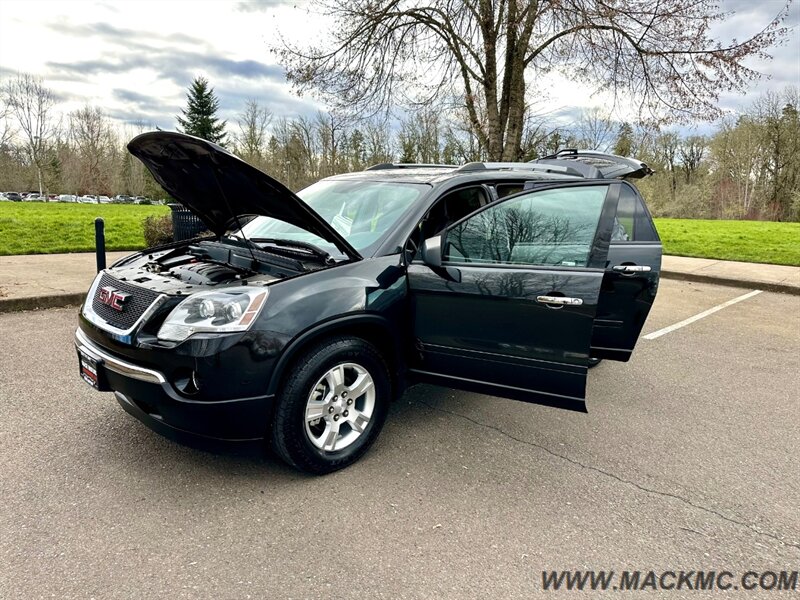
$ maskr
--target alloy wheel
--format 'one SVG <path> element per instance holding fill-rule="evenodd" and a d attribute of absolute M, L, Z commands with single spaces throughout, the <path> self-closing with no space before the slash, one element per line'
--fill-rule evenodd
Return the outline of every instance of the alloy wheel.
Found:
<path fill-rule="evenodd" d="M 349 446 L 358 439 L 367 427 L 374 412 L 376 395 L 374 379 L 365 368 L 355 363 L 343 363 L 333 367 L 324 374 L 313 387 L 307 401 L 304 417 L 306 435 L 314 446 L 326 452 L 336 452 Z"/>

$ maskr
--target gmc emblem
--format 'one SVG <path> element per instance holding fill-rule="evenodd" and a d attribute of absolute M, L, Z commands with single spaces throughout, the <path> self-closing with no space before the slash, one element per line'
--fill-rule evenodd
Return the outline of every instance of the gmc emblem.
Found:
<path fill-rule="evenodd" d="M 124 305 L 130 297 L 130 294 L 122 292 L 110 286 L 105 286 L 99 290 L 98 298 L 100 302 L 118 311 L 123 311 Z"/>

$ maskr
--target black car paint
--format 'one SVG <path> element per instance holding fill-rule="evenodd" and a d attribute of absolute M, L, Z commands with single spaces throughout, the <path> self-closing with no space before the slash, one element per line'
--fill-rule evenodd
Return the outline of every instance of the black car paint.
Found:
<path fill-rule="evenodd" d="M 395 366 L 395 382 L 400 385 L 401 347 L 406 345 L 408 333 L 405 278 L 400 255 L 392 255 L 365 261 L 358 261 L 288 279 L 270 287 L 267 305 L 249 330 L 241 333 L 198 334 L 178 344 L 165 344 L 155 337 L 157 319 L 131 344 L 116 339 L 86 318 L 81 310 L 80 329 L 89 339 L 103 349 L 135 364 L 162 372 L 170 383 L 161 385 L 139 381 L 108 372 L 109 387 L 125 396 L 128 402 L 121 402 L 128 412 L 131 404 L 160 423 L 208 437 L 239 440 L 263 437 L 271 403 L 283 376 L 301 351 L 314 341 L 338 331 L 360 331 L 378 344 Z M 192 371 L 201 385 L 198 391 L 187 395 L 179 386 Z M 177 304 L 177 300 L 162 310 L 162 319 L 170 306 Z"/>
<path fill-rule="evenodd" d="M 613 219 L 621 183 L 608 183 L 606 197 L 586 267 L 565 269 L 559 267 L 476 263 L 447 266 L 449 277 L 444 277 L 423 263 L 415 262 L 409 268 L 408 275 L 412 298 L 414 334 L 422 351 L 410 371 L 426 381 L 514 397 L 516 399 L 585 412 L 585 387 L 591 335 L 606 266 Z M 564 295 L 581 299 L 582 305 L 555 307 L 537 303 L 535 298 L 542 295 Z M 595 182 L 573 182 L 567 187 L 597 186 Z M 565 186 L 562 184 L 537 186 L 537 191 Z"/>
<path fill-rule="evenodd" d="M 427 171 L 423 173 L 383 171 L 344 175 L 340 179 L 402 179 L 430 184 L 430 191 L 375 246 L 374 255 L 363 260 L 351 260 L 269 284 L 269 299 L 254 325 L 246 333 L 198 334 L 178 344 L 166 344 L 156 339 L 157 323 L 147 325 L 131 344 L 115 339 L 81 314 L 80 329 L 95 344 L 118 357 L 163 372 L 169 383 L 158 385 L 108 373 L 108 384 L 124 409 L 161 433 L 186 432 L 206 437 L 239 440 L 263 437 L 281 381 L 303 351 L 326 337 L 339 333 L 363 336 L 378 346 L 392 365 L 395 396 L 413 381 L 428 381 L 576 410 L 586 410 L 583 398 L 591 334 L 596 311 L 604 302 L 600 289 L 619 289 L 610 313 L 631 314 L 630 323 L 608 319 L 609 331 L 617 329 L 617 341 L 638 332 L 655 292 L 660 264 L 660 245 L 610 244 L 610 222 L 615 212 L 619 186 L 630 184 L 603 181 L 610 186 L 588 268 L 582 269 L 489 267 L 492 296 L 475 293 L 473 267 L 459 266 L 460 284 L 449 279 L 402 250 L 419 234 L 418 225 L 439 197 L 462 186 L 519 183 L 540 179 L 534 174 L 503 172 L 458 174 Z M 628 279 L 617 281 L 609 268 L 614 260 L 646 260 L 657 250 L 659 260 L 644 282 Z M 584 300 L 583 306 L 556 311 L 529 301 L 534 295 L 567 288 Z M 535 188 L 583 185 L 574 179 L 548 175 Z M 525 291 L 516 295 L 503 278 L 523 278 Z M 201 388 L 190 393 L 182 386 L 193 371 Z M 499 326 L 513 335 L 507 339 L 491 338 Z M 584 340 L 572 347 L 563 343 L 569 337 Z M 604 350 L 591 339 L 591 353 Z M 446 290 L 456 302 L 442 302 Z M 548 384 L 532 388 L 531 382 L 545 380 Z M 133 260 L 127 257 L 113 266 L 123 265 Z M 619 352 L 605 355 L 620 360 Z"/>
<path fill-rule="evenodd" d="M 604 275 L 600 301 L 591 341 L 591 356 L 626 362 L 630 359 L 634 344 L 638 338 L 657 293 L 661 264 L 661 242 L 633 242 L 627 243 L 611 242 L 608 254 L 608 265 L 640 265 L 650 267 L 650 272 L 626 275 L 607 268 Z"/>

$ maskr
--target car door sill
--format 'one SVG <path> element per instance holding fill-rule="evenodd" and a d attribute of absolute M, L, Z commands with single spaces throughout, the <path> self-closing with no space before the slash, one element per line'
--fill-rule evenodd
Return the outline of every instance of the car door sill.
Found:
<path fill-rule="evenodd" d="M 588 413 L 584 399 L 576 397 L 561 396 L 544 392 L 533 391 L 516 387 L 480 381 L 451 375 L 446 375 L 412 368 L 408 370 L 410 378 L 418 382 L 430 383 L 490 395 L 496 396 L 578 412 Z"/>

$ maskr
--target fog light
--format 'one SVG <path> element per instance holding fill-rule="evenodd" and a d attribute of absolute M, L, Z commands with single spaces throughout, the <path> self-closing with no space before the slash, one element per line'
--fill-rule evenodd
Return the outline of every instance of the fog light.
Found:
<path fill-rule="evenodd" d="M 180 392 L 185 395 L 195 395 L 200 391 L 201 385 L 201 380 L 196 371 L 188 369 L 179 369 L 175 374 L 173 381 L 174 387 Z"/>

